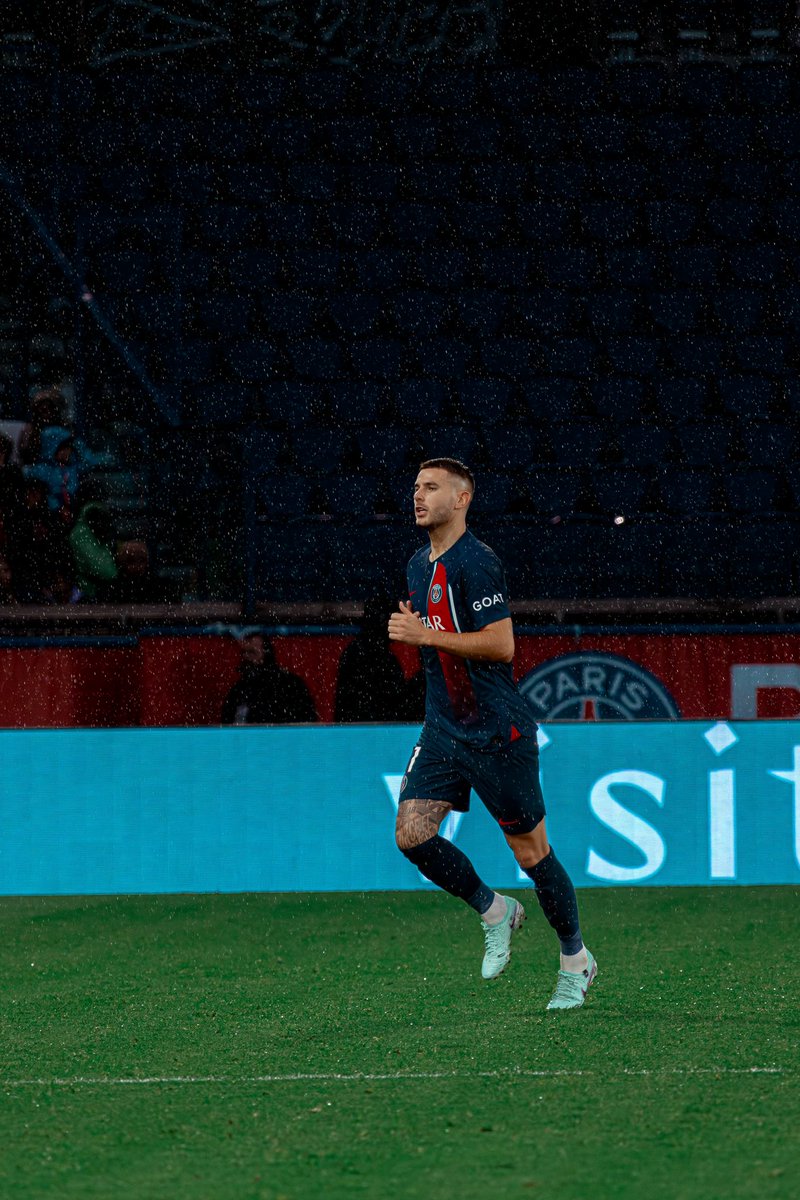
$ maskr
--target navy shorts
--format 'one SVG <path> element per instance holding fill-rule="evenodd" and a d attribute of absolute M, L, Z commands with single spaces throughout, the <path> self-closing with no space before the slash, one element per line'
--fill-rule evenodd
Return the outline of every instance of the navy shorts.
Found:
<path fill-rule="evenodd" d="M 520 737 L 500 749 L 478 750 L 452 738 L 424 733 L 411 756 L 401 784 L 400 800 L 421 799 L 446 801 L 455 811 L 467 812 L 472 788 L 504 831 L 511 835 L 531 832 L 545 816 L 545 806 L 540 784 L 538 743 L 536 736 Z"/>

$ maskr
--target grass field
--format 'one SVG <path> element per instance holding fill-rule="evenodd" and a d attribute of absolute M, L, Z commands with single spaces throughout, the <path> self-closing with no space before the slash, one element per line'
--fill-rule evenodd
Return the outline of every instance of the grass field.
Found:
<path fill-rule="evenodd" d="M 600 972 L 584 1009 L 571 1013 L 545 1013 L 557 965 L 552 938 L 531 893 L 526 894 L 529 917 L 506 975 L 489 985 L 479 979 L 482 938 L 473 913 L 441 894 L 273 895 L 2 899 L 2 1039 L 0 1043 L 0 1195 L 4 1199 L 231 1200 L 434 1196 L 463 1200 L 550 1197 L 566 1200 L 800 1197 L 800 1074 L 797 937 L 799 889 L 594 890 L 580 893 L 584 926 Z"/>

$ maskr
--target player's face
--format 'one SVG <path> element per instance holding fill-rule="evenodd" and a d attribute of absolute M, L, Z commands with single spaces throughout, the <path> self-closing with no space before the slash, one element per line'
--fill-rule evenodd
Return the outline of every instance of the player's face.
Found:
<path fill-rule="evenodd" d="M 465 493 L 458 480 L 448 472 L 440 468 L 425 468 L 418 473 L 414 488 L 414 509 L 417 528 L 433 529 L 447 523 L 452 519 L 456 509 L 465 507 L 458 501 Z"/>

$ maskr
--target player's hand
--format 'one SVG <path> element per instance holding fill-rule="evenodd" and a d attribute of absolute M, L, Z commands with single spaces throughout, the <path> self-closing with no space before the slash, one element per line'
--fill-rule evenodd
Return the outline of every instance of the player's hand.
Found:
<path fill-rule="evenodd" d="M 390 640 L 417 646 L 425 644 L 428 632 L 420 619 L 420 613 L 413 610 L 412 606 L 409 602 L 399 601 L 399 611 L 391 614 L 388 625 L 388 635 Z"/>

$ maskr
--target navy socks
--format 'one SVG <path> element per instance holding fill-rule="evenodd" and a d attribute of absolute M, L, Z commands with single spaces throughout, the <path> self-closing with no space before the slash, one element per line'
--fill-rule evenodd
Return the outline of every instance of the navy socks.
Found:
<path fill-rule="evenodd" d="M 523 868 L 534 884 L 538 901 L 547 920 L 558 936 L 561 946 L 561 954 L 574 955 L 580 952 L 583 945 L 579 923 L 577 900 L 574 887 L 566 871 L 551 849 L 546 857 L 531 868 Z"/>
<path fill-rule="evenodd" d="M 481 881 L 468 858 L 450 842 L 436 834 L 422 844 L 401 851 L 421 872 L 429 880 L 448 893 L 464 901 L 481 914 L 488 911 L 495 893 Z"/>

